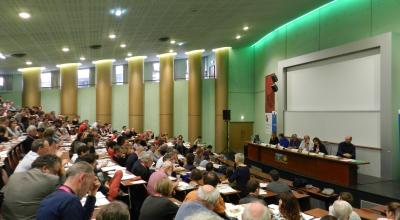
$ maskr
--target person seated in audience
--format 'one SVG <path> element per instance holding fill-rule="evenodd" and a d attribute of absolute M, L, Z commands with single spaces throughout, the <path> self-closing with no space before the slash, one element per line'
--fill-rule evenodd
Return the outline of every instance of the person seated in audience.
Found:
<path fill-rule="evenodd" d="M 240 194 L 239 194 L 241 198 L 245 197 L 248 193 L 247 188 L 247 184 L 250 178 L 250 171 L 249 167 L 245 164 L 244 163 L 244 156 L 242 153 L 239 153 L 235 154 L 235 162 L 236 168 L 232 175 L 227 180 L 231 183 L 236 182 L 236 186 L 237 188 L 240 192 Z"/>
<path fill-rule="evenodd" d="M 399 210 L 400 208 L 400 203 L 396 202 L 391 202 L 387 205 L 386 214 L 386 218 L 389 220 L 398 220 L 394 217 L 396 217 L 396 210 Z"/>
<path fill-rule="evenodd" d="M 205 220 L 222 220 L 224 219 L 219 216 L 218 216 L 211 212 L 207 211 L 199 211 L 201 212 L 196 212 L 191 215 L 186 217 L 185 220 L 200 220 L 198 219 Z"/>
<path fill-rule="evenodd" d="M 205 155 L 204 154 L 203 159 L 200 163 L 199 166 L 204 167 L 205 168 L 208 163 L 211 163 L 211 157 L 210 159 L 209 155 Z"/>
<path fill-rule="evenodd" d="M 114 201 L 102 207 L 99 211 L 96 216 L 96 220 L 130 220 L 130 215 L 129 210 L 127 205 L 122 202 L 118 201 Z"/>
<path fill-rule="evenodd" d="M 313 141 L 314 145 L 312 151 L 313 152 L 318 153 L 322 153 L 326 155 L 328 154 L 328 153 L 325 146 L 318 137 L 314 137 L 316 138 L 313 138 Z"/>
<path fill-rule="evenodd" d="M 337 217 L 330 215 L 326 215 L 322 217 L 321 216 L 320 220 L 337 220 Z"/>
<path fill-rule="evenodd" d="M 156 164 L 155 168 L 157 169 L 161 167 L 163 163 L 163 158 L 168 151 L 168 145 L 166 144 L 162 144 L 158 149 L 158 153 L 160 156 L 156 163 Z"/>
<path fill-rule="evenodd" d="M 7 138 L 6 135 L 7 130 L 6 127 L 2 126 L 0 126 L 0 143 L 4 142 L 8 142 L 9 140 L 8 136 Z"/>
<path fill-rule="evenodd" d="M 269 182 L 267 186 L 267 190 L 271 191 L 277 194 L 290 191 L 290 189 L 288 185 L 286 183 L 279 181 L 280 177 L 280 175 L 278 171 L 274 169 L 270 171 L 269 174 L 271 178 L 271 182 Z"/>
<path fill-rule="evenodd" d="M 167 160 L 167 161 L 164 162 L 161 168 L 152 173 L 149 178 L 147 185 L 147 190 L 148 194 L 153 196 L 156 195 L 155 187 L 158 181 L 171 175 L 173 171 L 173 166 L 172 162 Z"/>
<path fill-rule="evenodd" d="M 123 167 L 126 167 L 127 158 L 126 154 L 124 150 L 121 146 L 117 145 L 115 145 L 114 148 L 113 158 L 112 159 L 119 165 Z"/>
<path fill-rule="evenodd" d="M 144 147 L 140 145 L 136 147 L 136 150 L 129 155 L 126 162 L 126 169 L 128 170 L 132 170 L 132 168 L 135 163 L 138 159 L 140 155 L 141 155 L 143 151 L 144 153 Z"/>
<path fill-rule="evenodd" d="M 355 146 L 351 143 L 352 139 L 352 137 L 350 136 L 346 136 L 344 142 L 339 143 L 338 147 L 337 156 L 354 159 L 356 158 L 356 153 Z"/>
<path fill-rule="evenodd" d="M 287 147 L 292 148 L 297 148 L 295 149 L 299 148 L 299 147 L 301 143 L 297 136 L 297 134 L 292 134 L 291 139 L 290 137 L 289 146 Z"/>
<path fill-rule="evenodd" d="M 300 145 L 299 148 L 299 149 L 307 151 L 312 151 L 314 147 L 312 141 L 311 143 L 310 136 L 308 135 L 304 135 L 303 140 L 302 140 Z"/>
<path fill-rule="evenodd" d="M 338 220 L 350 220 L 350 216 L 352 212 L 353 212 L 352 207 L 349 203 L 343 200 L 336 200 L 333 204 L 329 209 L 329 215 L 335 216 Z"/>
<path fill-rule="evenodd" d="M 203 179 L 203 184 L 206 185 L 210 185 L 215 188 L 216 188 L 219 183 L 219 179 L 216 173 L 214 172 L 208 172 L 204 174 Z M 213 211 L 219 214 L 220 215 L 224 215 L 225 211 L 225 204 L 224 200 L 220 194 L 215 204 L 213 207 Z M 187 201 L 194 201 L 198 200 L 198 193 L 197 195 L 198 190 L 193 190 L 186 195 L 184 202 Z"/>
<path fill-rule="evenodd" d="M 204 151 L 203 147 L 198 147 L 196 150 L 196 152 L 194 160 L 194 164 L 197 166 L 199 166 L 202 160 L 203 161 L 204 159 L 204 154 L 203 156 Z"/>
<path fill-rule="evenodd" d="M 64 184 L 58 188 L 59 189 L 46 197 L 41 203 L 37 213 L 37 220 L 79 219 L 90 219 L 92 215 L 95 206 L 96 200 L 95 196 L 100 185 L 99 180 L 95 177 L 92 166 L 86 162 L 78 162 L 71 166 L 66 173 L 67 178 Z M 80 200 L 88 193 L 84 207 L 82 205 Z"/>
<path fill-rule="evenodd" d="M 12 118 L 9 120 L 9 124 L 7 128 L 8 133 L 10 137 L 15 138 L 16 138 L 22 135 L 22 131 L 17 122 L 14 118 Z"/>
<path fill-rule="evenodd" d="M 191 153 L 187 153 L 189 154 L 186 154 L 186 158 L 185 165 L 183 166 L 186 170 L 190 171 L 196 168 L 194 164 L 195 156 L 195 155 Z"/>
<path fill-rule="evenodd" d="M 279 143 L 279 139 L 276 134 L 277 133 L 272 133 L 270 138 L 269 143 L 271 145 L 277 145 Z"/>
<path fill-rule="evenodd" d="M 76 154 L 73 154 L 72 159 L 71 157 L 71 162 L 74 163 L 76 162 L 78 158 L 83 156 L 84 155 L 89 154 L 90 150 L 88 146 L 85 145 L 87 144 L 82 143 L 78 143 L 76 149 L 77 147 L 76 152 Z"/>
<path fill-rule="evenodd" d="M 34 140 L 37 139 L 37 130 L 35 126 L 34 125 L 30 125 L 26 130 L 27 134 L 26 138 L 21 144 L 23 150 L 25 154 L 29 152 L 31 150 L 31 146 Z"/>
<path fill-rule="evenodd" d="M 263 200 L 260 200 L 259 195 L 260 187 L 260 185 L 259 181 L 253 178 L 254 179 L 250 179 L 247 184 L 247 190 L 249 193 L 247 196 L 239 200 L 239 204 L 243 204 L 255 202 L 259 202 L 263 203 Z"/>
<path fill-rule="evenodd" d="M 192 170 L 190 174 L 190 180 L 189 185 L 197 187 L 198 186 L 203 185 L 203 176 L 202 172 L 198 169 L 197 170 L 196 168 Z"/>
<path fill-rule="evenodd" d="M 178 152 L 178 153 L 182 155 L 186 155 L 187 151 L 187 149 L 183 144 L 183 140 L 177 140 L 177 142 L 175 146 L 175 148 Z"/>
<path fill-rule="evenodd" d="M 202 136 L 198 136 L 193 143 L 193 145 L 197 145 L 202 144 Z"/>
<path fill-rule="evenodd" d="M 300 207 L 298 201 L 291 192 L 287 191 L 289 192 L 284 192 L 280 194 L 279 195 L 279 208 L 280 214 L 284 219 L 289 220 L 301 220 L 302 218 L 300 212 Z"/>
<path fill-rule="evenodd" d="M 32 163 L 32 167 L 29 171 L 16 173 L 11 175 L 7 185 L 1 190 L 4 195 L 4 200 L 2 206 L 2 217 L 7 220 L 20 219 L 36 219 L 36 212 L 39 207 L 41 201 L 47 196 L 55 190 L 60 183 L 60 178 L 63 174 L 63 167 L 60 158 L 54 155 L 47 154 L 39 157 Z"/>
<path fill-rule="evenodd" d="M 44 128 L 37 128 L 37 138 L 43 138 L 44 136 Z"/>
<path fill-rule="evenodd" d="M 114 147 L 116 144 L 116 142 L 109 140 L 111 141 L 107 141 L 106 143 L 106 147 L 107 153 L 110 158 L 113 158 L 114 152 Z"/>
<path fill-rule="evenodd" d="M 244 205 L 244 210 L 242 214 L 242 220 L 268 220 L 272 219 L 272 214 L 269 208 L 264 205 L 265 204 L 258 201 L 254 202 L 252 202 Z"/>
<path fill-rule="evenodd" d="M 175 217 L 175 220 L 184 220 L 189 216 L 193 215 L 194 213 L 201 212 L 208 212 L 209 214 L 213 214 L 212 210 L 215 208 L 216 204 L 220 197 L 220 194 L 216 188 L 210 185 L 202 185 L 204 186 L 200 186 L 198 190 L 191 192 L 196 192 L 196 196 L 195 199 L 191 200 L 185 200 L 185 201 L 179 208 L 177 213 Z"/>
<path fill-rule="evenodd" d="M 157 219 L 158 220 L 173 220 L 179 208 L 175 203 L 170 200 L 175 186 L 172 182 L 168 177 L 163 177 L 157 181 L 154 187 L 154 194 L 147 197 L 143 203 L 142 207 L 141 207 L 139 220 Z"/>
<path fill-rule="evenodd" d="M 353 206 L 353 202 L 354 200 L 352 194 L 348 192 L 341 192 L 339 195 L 338 200 L 343 200 L 347 202 L 352 206 Z M 353 210 L 352 213 L 350 215 L 350 220 L 361 220 L 360 216 L 355 212 Z"/>
<path fill-rule="evenodd" d="M 205 167 L 207 172 L 213 171 L 214 170 L 214 166 L 212 162 L 208 162 L 210 163 L 207 163 Z"/>
<path fill-rule="evenodd" d="M 33 142 L 31 147 L 31 151 L 28 152 L 18 164 L 14 172 L 15 173 L 28 171 L 31 167 L 32 163 L 40 156 L 47 154 L 49 154 L 51 151 L 49 143 L 47 139 L 38 139 Z"/>
<path fill-rule="evenodd" d="M 283 133 L 280 133 L 279 136 L 279 145 L 282 147 L 287 148 L 289 145 L 289 140 L 285 137 Z"/>

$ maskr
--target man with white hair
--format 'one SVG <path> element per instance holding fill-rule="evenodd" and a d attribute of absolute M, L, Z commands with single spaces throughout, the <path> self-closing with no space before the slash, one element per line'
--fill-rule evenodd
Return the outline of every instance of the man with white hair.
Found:
<path fill-rule="evenodd" d="M 173 171 L 173 165 L 171 161 L 168 160 L 163 163 L 162 167 L 155 172 L 151 174 L 147 186 L 147 192 L 151 195 L 153 196 L 157 194 L 155 187 L 158 181 L 171 175 Z"/>
<path fill-rule="evenodd" d="M 144 150 L 144 147 L 140 145 L 135 148 L 135 152 L 132 152 L 128 157 L 126 163 L 126 169 L 129 171 L 131 171 L 133 167 L 133 166 L 138 159 L 140 155 L 141 155 Z"/>
<path fill-rule="evenodd" d="M 23 150 L 25 154 L 29 152 L 31 150 L 31 146 L 34 140 L 37 139 L 37 130 L 35 126 L 34 125 L 30 125 L 26 130 L 27 134 L 27 136 L 25 140 L 21 143 L 22 147 Z"/>
<path fill-rule="evenodd" d="M 352 206 L 347 202 L 343 200 L 336 200 L 333 204 L 333 205 L 329 207 L 329 214 L 333 216 L 337 217 L 338 220 L 349 220 L 352 212 Z"/>
<path fill-rule="evenodd" d="M 220 195 L 219 191 L 217 189 L 210 185 L 206 185 L 199 187 L 199 188 L 197 192 L 197 197 L 198 197 L 197 201 L 184 202 L 180 207 L 175 217 L 175 220 L 184 220 L 188 217 L 194 215 L 192 214 L 203 212 L 207 212 L 209 216 L 210 215 L 212 215 L 219 216 L 213 212 L 212 211 Z"/>
<path fill-rule="evenodd" d="M 254 203 L 249 203 L 244 205 L 245 208 L 243 213 L 242 216 L 242 220 L 270 220 L 272 215 L 268 207 L 259 202 L 252 202 Z"/>

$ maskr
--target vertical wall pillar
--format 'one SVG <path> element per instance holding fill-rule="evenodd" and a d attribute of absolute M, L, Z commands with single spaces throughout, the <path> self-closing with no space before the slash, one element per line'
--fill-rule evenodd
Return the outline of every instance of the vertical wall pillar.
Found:
<path fill-rule="evenodd" d="M 61 115 L 64 115 L 71 119 L 77 116 L 77 74 L 78 68 L 80 64 L 78 63 L 70 63 L 68 64 L 62 64 L 58 66 L 60 68 L 61 88 L 61 96 L 60 105 Z"/>
<path fill-rule="evenodd" d="M 112 66 L 114 60 L 107 59 L 109 60 L 100 60 L 94 62 L 96 69 L 96 121 L 103 123 L 111 123 L 112 107 L 111 103 L 112 99 L 112 81 L 111 83 Z"/>
<path fill-rule="evenodd" d="M 221 152 L 227 149 L 227 130 L 226 123 L 223 119 L 223 110 L 228 109 L 228 84 L 229 62 L 229 54 L 230 48 L 220 48 L 214 50 L 215 54 L 216 64 L 216 70 L 215 93 L 215 148 L 216 152 Z"/>
<path fill-rule="evenodd" d="M 165 54 L 159 55 L 160 61 L 160 134 L 168 134 L 169 137 L 173 136 L 173 111 L 174 93 L 173 95 L 174 87 L 174 59 L 175 53 L 167 53 Z"/>
<path fill-rule="evenodd" d="M 30 67 L 32 68 L 27 68 L 19 69 L 20 72 L 22 72 L 23 82 L 22 102 L 22 106 L 25 107 L 40 106 L 41 104 L 41 100 L 40 81 L 40 77 L 42 69 L 42 67 Z"/>
<path fill-rule="evenodd" d="M 188 107 L 188 138 L 189 142 L 195 141 L 198 136 L 202 136 L 202 117 L 201 119 L 202 113 L 202 74 L 201 70 L 202 60 L 202 54 L 205 50 L 195 50 L 187 53 L 188 57 L 189 69 L 188 102 L 189 100 Z"/>
<path fill-rule="evenodd" d="M 128 63 L 129 87 L 129 127 L 134 128 L 138 132 L 144 132 L 144 83 L 143 76 L 144 62 L 145 56 L 136 56 L 138 57 L 127 58 Z"/>

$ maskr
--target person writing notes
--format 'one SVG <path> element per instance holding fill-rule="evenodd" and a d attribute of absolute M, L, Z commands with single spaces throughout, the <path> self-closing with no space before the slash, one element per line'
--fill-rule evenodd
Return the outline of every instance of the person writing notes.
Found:
<path fill-rule="evenodd" d="M 306 151 L 312 151 L 314 146 L 313 147 L 313 143 L 310 141 L 310 137 L 309 135 L 305 135 L 301 143 L 299 148 Z"/>
<path fill-rule="evenodd" d="M 316 138 L 313 138 L 313 141 L 314 145 L 311 151 L 317 153 L 321 153 L 328 154 L 328 153 L 325 146 L 318 137 L 314 137 Z"/>
<path fill-rule="evenodd" d="M 350 136 L 346 136 L 345 139 L 345 141 L 340 143 L 338 147 L 337 156 L 353 159 L 357 158 L 356 157 L 356 155 L 355 146 L 350 142 L 352 141 L 352 137 Z"/>

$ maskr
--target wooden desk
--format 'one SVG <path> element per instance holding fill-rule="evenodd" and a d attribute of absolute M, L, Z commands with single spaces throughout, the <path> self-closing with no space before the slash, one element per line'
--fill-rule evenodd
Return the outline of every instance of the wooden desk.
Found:
<path fill-rule="evenodd" d="M 353 208 L 353 211 L 357 213 L 363 220 L 375 220 L 379 218 L 384 218 L 384 216 L 381 216 L 371 211 L 365 209 L 361 209 Z M 329 214 L 328 211 L 319 208 L 315 208 L 304 212 L 306 214 L 319 218 Z"/>
<path fill-rule="evenodd" d="M 266 147 L 248 142 L 247 153 L 248 159 L 265 164 L 269 166 L 289 172 L 316 179 L 345 186 L 353 185 L 357 184 L 357 173 L 358 165 L 368 164 L 368 162 L 359 161 L 355 162 L 350 162 L 337 159 L 333 159 L 325 157 L 315 156 L 291 151 L 291 150 Z M 282 158 L 279 161 L 278 157 Z M 283 160 L 284 157 L 287 160 Z M 333 171 L 335 172 L 328 172 Z"/>
<path fill-rule="evenodd" d="M 329 214 L 328 211 L 318 208 L 316 208 L 309 210 L 304 212 L 304 213 L 315 217 L 320 218 Z"/>

